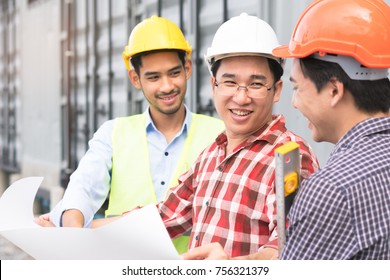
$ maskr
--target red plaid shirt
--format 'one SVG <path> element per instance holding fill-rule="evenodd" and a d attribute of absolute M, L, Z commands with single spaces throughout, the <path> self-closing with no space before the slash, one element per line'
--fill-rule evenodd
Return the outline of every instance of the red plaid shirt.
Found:
<path fill-rule="evenodd" d="M 214 143 L 204 150 L 189 170 L 179 178 L 179 185 L 171 190 L 166 200 L 158 205 L 159 212 L 172 239 L 191 229 L 189 249 L 213 242 L 218 242 L 223 246 L 226 253 L 233 257 L 255 253 L 264 245 L 277 247 L 275 180 L 275 172 L 274 149 L 289 141 L 294 141 L 300 144 L 301 160 L 301 175 L 304 179 L 318 169 L 318 162 L 312 150 L 304 140 L 286 129 L 284 116 L 275 115 L 270 123 L 258 131 L 245 142 L 235 148 L 232 154 L 226 156 L 225 149 L 228 140 L 225 133 L 220 134 Z"/>

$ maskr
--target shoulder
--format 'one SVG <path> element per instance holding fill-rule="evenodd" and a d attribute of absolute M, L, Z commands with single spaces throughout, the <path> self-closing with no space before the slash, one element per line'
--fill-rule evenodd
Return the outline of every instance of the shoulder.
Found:
<path fill-rule="evenodd" d="M 288 130 L 284 133 L 283 132 L 284 137 L 284 141 L 292 141 L 298 143 L 300 147 L 300 151 L 303 156 L 308 156 L 312 158 L 316 159 L 316 157 L 312 148 L 308 142 L 305 139 L 298 135 Z"/>
<path fill-rule="evenodd" d="M 122 117 L 118 117 L 114 119 L 114 125 L 115 127 L 130 126 L 135 126 L 146 123 L 145 122 L 146 118 L 144 114 L 138 114 L 129 116 Z"/>
<path fill-rule="evenodd" d="M 323 170 L 319 170 L 301 182 L 300 189 L 295 200 L 295 202 L 299 210 L 305 212 L 312 212 L 312 210 L 317 209 L 314 211 L 321 211 L 321 209 L 328 209 L 332 206 L 336 209 L 344 208 L 346 200 L 345 192 L 342 186 L 335 184 L 333 180 L 329 177 L 329 173 Z"/>
<path fill-rule="evenodd" d="M 281 141 L 283 144 L 288 142 L 291 141 L 297 143 L 299 146 L 299 150 L 301 157 L 301 174 L 302 178 L 306 178 L 308 177 L 319 169 L 319 163 L 317 157 L 314 152 L 314 151 L 306 140 L 292 132 L 287 130 L 281 136 Z"/>
<path fill-rule="evenodd" d="M 109 133 L 112 131 L 115 125 L 116 120 L 114 119 L 110 119 L 112 120 L 108 120 L 102 123 L 98 129 L 96 130 L 95 135 L 95 136 L 98 135 Z"/>
<path fill-rule="evenodd" d="M 191 113 L 192 115 L 192 121 L 198 125 L 205 126 L 214 126 L 223 127 L 224 129 L 224 125 L 223 121 L 217 118 L 201 114 Z"/>
<path fill-rule="evenodd" d="M 120 117 L 115 118 L 114 121 L 117 122 L 133 122 L 138 120 L 142 120 L 145 119 L 145 115 L 143 114 L 135 114 L 135 115 Z"/>

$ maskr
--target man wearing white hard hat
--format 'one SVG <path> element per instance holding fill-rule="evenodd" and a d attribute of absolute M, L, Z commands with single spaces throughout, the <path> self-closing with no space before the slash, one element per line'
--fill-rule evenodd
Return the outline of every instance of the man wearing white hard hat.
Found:
<path fill-rule="evenodd" d="M 317 141 L 324 141 L 336 144 L 327 164 L 300 185 L 299 191 L 289 212 L 286 242 L 280 259 L 362 259 L 390 260 L 390 180 L 390 82 L 388 76 L 390 65 L 390 8 L 383 0 L 316 0 L 302 14 L 295 28 L 289 45 L 276 48 L 272 53 L 277 57 L 286 58 L 290 56 L 293 60 L 290 79 L 294 90 L 292 103 L 308 120 L 313 139 Z M 194 258 L 204 258 L 217 259 L 226 258 L 226 254 L 217 243 L 201 248 L 197 248 L 189 253 Z M 261 259 L 258 253 L 241 257 L 243 259 Z"/>
<path fill-rule="evenodd" d="M 305 140 L 286 129 L 284 116 L 272 114 L 274 103 L 278 102 L 282 89 L 283 60 L 272 55 L 272 50 L 279 45 L 277 37 L 271 26 L 257 17 L 243 14 L 234 17 L 220 26 L 205 56 L 211 75 L 211 84 L 214 103 L 218 114 L 225 123 L 226 131 L 219 136 L 216 143 L 204 152 L 207 157 L 201 156 L 204 160 L 199 162 L 201 169 L 195 170 L 199 176 L 210 178 L 195 190 L 195 212 L 204 216 L 193 224 L 191 249 L 196 248 L 184 255 L 184 259 L 197 259 L 205 257 L 197 254 L 200 245 L 221 247 L 219 258 L 239 257 L 249 254 L 255 254 L 262 259 L 277 258 L 277 234 L 275 195 L 275 170 L 274 149 L 292 140 L 300 144 L 302 180 L 318 169 L 318 163 L 311 149 Z M 200 207 L 207 202 L 207 207 Z M 206 171 L 213 172 L 208 175 Z"/>

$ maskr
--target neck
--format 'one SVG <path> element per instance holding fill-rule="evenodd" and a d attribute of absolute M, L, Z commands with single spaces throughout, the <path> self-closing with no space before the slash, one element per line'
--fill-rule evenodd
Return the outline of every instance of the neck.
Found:
<path fill-rule="evenodd" d="M 186 114 L 184 106 L 182 106 L 178 111 L 172 114 L 167 114 L 150 110 L 150 114 L 152 118 L 154 124 L 157 129 L 163 134 L 166 139 L 167 143 L 170 143 L 171 141 L 180 130 L 182 127 L 183 123 L 185 119 L 185 114 Z"/>
<path fill-rule="evenodd" d="M 226 151 L 226 155 L 231 155 L 229 154 L 233 153 L 233 150 L 243 143 L 247 141 L 254 133 L 254 132 L 243 135 L 244 134 L 236 135 L 235 135 L 226 131 L 227 139 Z"/>
<path fill-rule="evenodd" d="M 232 153 L 235 148 L 249 139 L 252 135 L 256 134 L 259 130 L 264 129 L 267 127 L 272 120 L 273 119 L 272 114 L 270 116 L 265 119 L 264 119 L 262 123 L 258 123 L 258 126 L 257 126 L 251 130 L 244 133 L 239 132 L 235 133 L 232 129 L 226 128 L 227 142 L 226 151 L 226 155 L 228 155 Z"/>

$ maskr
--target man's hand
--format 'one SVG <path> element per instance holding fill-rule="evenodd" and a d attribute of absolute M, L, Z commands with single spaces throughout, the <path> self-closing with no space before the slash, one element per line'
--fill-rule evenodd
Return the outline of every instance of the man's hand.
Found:
<path fill-rule="evenodd" d="M 74 209 L 70 209 L 65 211 L 64 211 L 62 215 L 62 226 L 65 227 L 83 227 L 84 225 L 84 217 L 82 213 L 78 210 Z M 54 223 L 50 221 L 50 217 L 49 212 L 45 214 L 41 215 L 34 220 L 37 224 L 43 227 L 55 227 Z"/>
<path fill-rule="evenodd" d="M 278 260 L 279 258 L 279 254 L 278 249 L 269 247 L 263 247 L 265 248 L 261 248 L 258 253 L 259 256 L 255 259 L 266 260 Z"/>
<path fill-rule="evenodd" d="M 43 227 L 55 227 L 55 226 L 50 220 L 49 212 L 45 214 L 41 215 L 40 216 L 35 218 L 34 221 L 39 225 Z"/>
<path fill-rule="evenodd" d="M 217 243 L 212 243 L 199 247 L 195 248 L 188 252 L 183 254 L 182 257 L 185 260 L 204 260 L 202 259 L 209 260 L 227 260 L 230 258 L 229 257 L 226 253 L 223 248 L 220 244 L 216 242 Z"/>
<path fill-rule="evenodd" d="M 241 260 L 278 260 L 278 250 L 270 247 L 261 248 L 258 252 L 250 255 L 242 256 L 231 258 L 227 255 L 222 246 L 218 243 L 212 243 L 199 247 L 195 248 L 188 252 L 182 255 L 183 260 Z"/>

